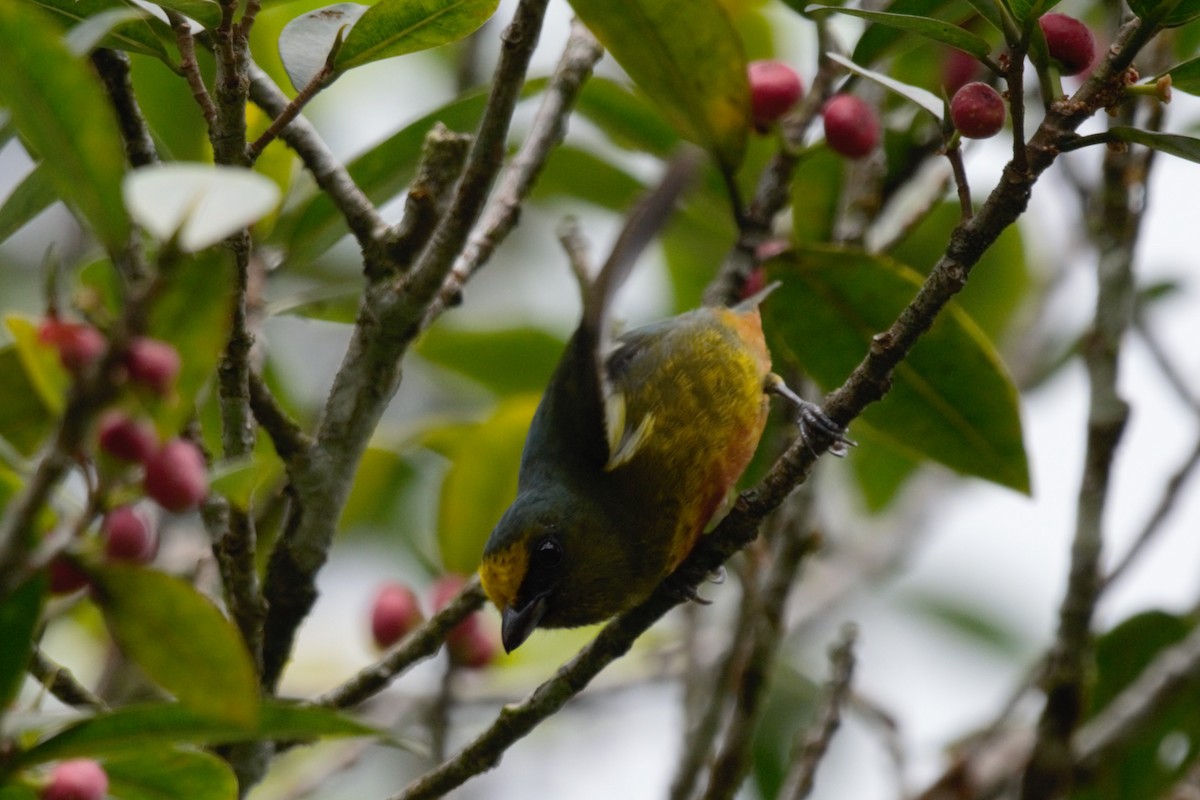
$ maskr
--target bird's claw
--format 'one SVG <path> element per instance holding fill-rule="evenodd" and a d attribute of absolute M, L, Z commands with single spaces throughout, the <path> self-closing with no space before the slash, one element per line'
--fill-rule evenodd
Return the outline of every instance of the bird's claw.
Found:
<path fill-rule="evenodd" d="M 801 437 L 812 447 L 814 439 L 819 442 L 829 442 L 828 450 L 833 456 L 846 457 L 850 447 L 857 446 L 857 442 L 847 437 L 845 429 L 827 416 L 818 405 L 802 400 L 799 409 Z"/>
<path fill-rule="evenodd" d="M 777 375 L 773 373 L 767 376 L 764 386 L 766 392 L 777 394 L 790 402 L 798 409 L 800 434 L 810 448 L 820 444 L 828 443 L 828 451 L 839 458 L 847 455 L 850 447 L 857 446 L 856 442 L 847 437 L 845 428 L 837 424 L 817 405 L 800 397 Z"/>

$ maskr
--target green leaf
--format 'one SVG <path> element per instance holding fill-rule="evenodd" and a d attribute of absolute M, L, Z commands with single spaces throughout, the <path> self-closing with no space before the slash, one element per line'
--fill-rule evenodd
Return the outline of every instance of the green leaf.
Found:
<path fill-rule="evenodd" d="M 31 382 L 16 348 L 11 346 L 0 348 L 0 383 L 6 390 L 0 393 L 0 436 L 23 455 L 30 456 L 37 451 L 53 429 L 56 418 L 41 400 L 35 385 Z"/>
<path fill-rule="evenodd" d="M 1122 800 L 1134 797 L 1163 797 L 1185 774 L 1195 759 L 1200 741 L 1200 719 L 1194 711 L 1200 703 L 1200 685 L 1193 681 L 1169 703 L 1155 705 L 1152 714 L 1138 725 L 1136 736 L 1131 736 L 1115 755 L 1098 765 L 1087 784 L 1072 794 L 1073 800 Z M 1096 676 L 1089 717 L 1093 717 L 1110 706 L 1113 700 L 1136 679 L 1151 662 L 1191 633 L 1195 623 L 1185 618 L 1159 611 L 1147 611 L 1127 619 L 1098 639 L 1095 658 Z M 1164 758 L 1172 741 L 1180 749 L 1172 759 Z"/>
<path fill-rule="evenodd" d="M 38 800 L 38 794 L 34 789 L 26 785 L 6 784 L 0 786 L 0 800 Z"/>
<path fill-rule="evenodd" d="M 347 70 L 370 62 L 440 46 L 464 38 L 482 26 L 496 11 L 498 0 L 381 0 L 374 5 L 353 25 L 335 59 L 334 66 L 340 70 Z"/>
<path fill-rule="evenodd" d="M 563 196 L 580 199 L 605 209 L 618 212 L 626 211 L 645 189 L 643 184 L 623 169 L 588 151 L 564 143 L 552 151 L 535 186 L 529 199 L 559 202 Z M 588 175 L 588 180 L 579 180 L 580 175 Z"/>
<path fill-rule="evenodd" d="M 174 43 L 174 36 L 170 28 L 163 21 L 142 13 L 138 18 L 116 25 L 99 43 L 105 47 L 153 56 L 178 71 L 172 59 L 167 43 Z M 73 25 L 86 22 L 90 18 L 111 10 L 136 8 L 135 4 L 122 0 L 33 0 L 36 4 L 45 9 L 64 24 Z"/>
<path fill-rule="evenodd" d="M 37 397 L 45 409 L 56 416 L 65 409 L 65 397 L 71 378 L 62 366 L 54 347 L 41 341 L 38 332 L 38 326 L 30 319 L 11 314 L 4 320 L 28 380 L 35 390 Z"/>
<path fill-rule="evenodd" d="M 197 22 L 207 29 L 212 30 L 218 26 L 221 20 L 222 14 L 220 6 L 213 0 L 147 0 L 160 7 L 177 11 Z"/>
<path fill-rule="evenodd" d="M 164 573 L 141 567 L 115 564 L 96 568 L 92 573 L 94 597 L 106 615 L 111 633 L 123 652 L 143 669 L 147 676 L 176 696 L 182 705 L 214 719 L 249 728 L 254 726 L 259 713 L 259 689 L 253 663 L 236 628 L 226 619 L 212 602 L 186 583 Z"/>
<path fill-rule="evenodd" d="M 1115 126 L 1108 129 L 1107 136 L 1113 140 L 1139 144 L 1190 161 L 1200 163 L 1200 139 L 1176 134 L 1154 132 L 1126 126 Z"/>
<path fill-rule="evenodd" d="M 901 604 L 927 620 L 946 628 L 960 639 L 969 640 L 992 651 L 994 655 L 1011 660 L 1026 656 L 1030 651 L 1030 644 L 1021 634 L 1011 620 L 1005 619 L 997 608 L 985 605 L 973 598 L 953 596 L 927 591 L 917 591 L 900 596 Z"/>
<path fill-rule="evenodd" d="M 367 5 L 345 2 L 320 8 L 294 18 L 286 24 L 280 34 L 278 42 L 279 54 L 292 85 L 298 91 L 307 86 L 325 66 L 333 47 L 344 38 L 345 30 L 355 24 L 369 9 Z"/>
<path fill-rule="evenodd" d="M 522 393 L 539 393 L 544 390 L 564 348 L 564 342 L 539 328 L 521 327 L 487 331 L 479 330 L 458 330 L 445 326 L 435 326 L 418 344 L 417 351 L 422 358 L 457 372 L 482 384 L 498 395 L 505 396 Z"/>
<path fill-rule="evenodd" d="M 1194 95 L 1200 95 L 1200 56 L 1184 62 L 1167 71 L 1171 78 L 1171 89 Z"/>
<path fill-rule="evenodd" d="M 6 644 L 0 651 L 0 709 L 7 708 L 17 694 L 23 682 L 33 646 L 33 636 L 38 624 L 46 592 L 46 581 L 41 575 L 36 575 L 23 583 L 0 603 L 0 640 Z"/>
<path fill-rule="evenodd" d="M 106 759 L 103 765 L 109 779 L 109 794 L 122 800 L 236 800 L 238 793 L 237 779 L 227 762 L 214 755 L 202 752 L 148 747 L 144 752 Z"/>
<path fill-rule="evenodd" d="M 442 484 L 439 510 L 438 539 L 444 570 L 469 575 L 477 569 L 484 545 L 497 521 L 516 495 L 518 465 L 528 428 L 540 398 L 537 393 L 511 397 L 503 401 L 489 419 L 477 425 L 453 425 L 427 433 L 426 444 L 449 458 L 451 463 Z"/>
<path fill-rule="evenodd" d="M 487 97 L 486 91 L 478 90 L 469 93 L 411 123 L 387 139 L 350 161 L 346 166 L 350 175 L 372 202 L 382 204 L 406 188 L 413 177 L 426 133 L 435 123 L 440 122 L 452 130 L 464 131 L 474 129 L 482 113 Z M 344 219 L 324 193 L 318 193 L 306 202 L 300 202 L 282 214 L 271 239 L 285 244 L 288 248 L 287 259 L 293 262 L 308 262 L 326 250 L 348 232 Z"/>
<path fill-rule="evenodd" d="M 739 39 L 722 5 L 716 0 L 571 0 L 572 8 L 669 122 L 686 138 L 709 150 L 727 173 L 733 173 L 741 163 L 751 122 L 746 60 Z"/>
<path fill-rule="evenodd" d="M 1024 23 L 1026 20 L 1040 16 L 1058 4 L 1061 0 L 1006 0 L 1014 16 L 1019 23 Z"/>
<path fill-rule="evenodd" d="M 137 755 L 147 748 L 173 744 L 211 745 L 264 740 L 308 740 L 331 737 L 374 736 L 380 734 L 377 730 L 327 709 L 308 707 L 271 700 L 263 700 L 256 724 L 244 725 L 174 703 L 128 706 L 81 720 L 52 735 L 13 759 L 12 767 L 24 767 L 68 758 Z"/>
<path fill-rule="evenodd" d="M 196 163 L 176 163 L 147 167 L 130 172 L 124 179 L 122 190 L 125 203 L 136 222 L 161 241 L 175 240 L 183 252 L 195 252 L 213 245 L 249 226 L 273 210 L 279 202 L 279 189 L 273 181 L 246 168 Z"/>
<path fill-rule="evenodd" d="M 272 316 L 281 315 L 294 316 L 343 324 L 350 324 L 355 321 L 361 303 L 362 281 L 357 279 L 351 282 L 320 286 L 284 298 L 268 307 L 267 313 Z"/>
<path fill-rule="evenodd" d="M 990 52 L 990 46 L 986 40 L 954 24 L 922 16 L 885 12 L 869 11 L 858 9 L 833 6 L 813 5 L 806 8 L 806 13 L 827 12 L 836 12 L 865 19 L 875 23 L 936 41 L 978 57 L 987 56 Z"/>
<path fill-rule="evenodd" d="M 57 198 L 50 171 L 38 163 L 11 192 L 0 207 L 0 241 L 4 241 L 51 205 Z"/>
<path fill-rule="evenodd" d="M 71 52 L 78 57 L 86 57 L 118 26 L 133 21 L 142 19 L 148 14 L 145 10 L 135 7 L 114 7 L 99 12 L 78 23 L 67 34 L 66 41 Z"/>
<path fill-rule="evenodd" d="M 232 300 L 235 289 L 235 274 L 231 256 L 226 250 L 212 249 L 183 261 L 164 276 L 164 286 L 151 311 L 147 327 L 147 335 L 171 343 L 183 356 L 180 374 L 176 382 L 176 391 L 179 401 L 157 411 L 156 421 L 163 432 L 177 432 L 192 413 L 195 398 L 210 379 L 226 343 L 232 323 Z"/>
<path fill-rule="evenodd" d="M 881 73 L 866 69 L 839 54 L 831 52 L 827 54 L 829 58 L 840 64 L 850 71 L 876 83 L 911 102 L 918 107 L 927 111 L 940 121 L 944 110 L 944 104 L 942 100 L 927 90 L 895 80 Z"/>
<path fill-rule="evenodd" d="M 1129 7 L 1135 14 L 1149 24 L 1153 24 L 1165 28 L 1179 27 L 1195 19 L 1200 18 L 1200 0 L 1179 0 L 1172 9 L 1169 3 L 1164 0 L 1129 0 Z"/>
<path fill-rule="evenodd" d="M 854 451 L 854 458 L 848 460 L 850 466 L 866 507 L 872 514 L 884 511 L 899 494 L 905 484 L 921 466 L 923 461 L 919 456 L 905 449 L 895 447 L 889 439 L 879 436 L 871 426 L 864 426 L 855 432 L 858 445 Z"/>
<path fill-rule="evenodd" d="M 910 454 L 930 458 L 964 474 L 977 476 L 1023 492 L 1029 492 L 1028 466 L 1022 439 L 1017 393 L 997 354 L 975 324 L 954 304 L 949 305 L 894 373 L 892 389 L 882 402 L 869 406 L 861 419 L 881 437 Z M 772 261 L 768 273 L 784 283 L 764 305 L 765 327 L 777 358 L 789 353 L 824 390 L 840 385 L 868 351 L 874 334 L 888 327 L 921 286 L 920 275 L 890 259 L 853 250 L 810 245 Z"/>
<path fill-rule="evenodd" d="M 43 160 L 55 190 L 86 218 L 99 238 L 113 251 L 127 243 L 131 225 L 120 199 L 120 184 L 124 171 L 124 150 L 107 97 L 95 74 L 73 56 L 56 31 L 35 7 L 22 3 L 4 3 L 0 5 L 0 61 L 0 105 L 6 106 L 17 128 Z"/>
<path fill-rule="evenodd" d="M 631 90 L 628 86 L 601 76 L 593 76 L 585 85 L 578 99 L 577 110 L 604 131 L 615 145 L 624 149 L 647 152 L 666 157 L 678 146 L 679 136 L 645 97 Z"/>

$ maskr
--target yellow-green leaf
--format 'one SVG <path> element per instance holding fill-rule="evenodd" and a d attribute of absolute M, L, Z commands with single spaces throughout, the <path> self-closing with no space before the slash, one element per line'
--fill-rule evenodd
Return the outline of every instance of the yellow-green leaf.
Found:
<path fill-rule="evenodd" d="M 250 728 L 257 724 L 259 713 L 259 691 L 253 663 L 237 630 L 209 599 L 201 595 L 191 585 L 164 573 L 144 567 L 114 564 L 96 568 L 91 574 L 96 601 L 105 613 L 112 635 L 127 657 L 139 665 L 147 676 L 175 696 L 183 706 L 215 719 Z"/>
<path fill-rule="evenodd" d="M 468 574 L 476 570 L 485 543 L 497 521 L 516 495 L 518 465 L 525 438 L 539 399 L 537 394 L 515 395 L 501 403 L 491 417 L 481 424 L 451 426 L 430 432 L 425 443 L 449 458 L 451 463 L 442 484 L 438 522 L 438 540 L 444 567 L 447 571 Z"/>
<path fill-rule="evenodd" d="M 120 188 L 126 159 L 114 116 L 98 78 L 80 60 L 74 57 L 56 29 L 37 7 L 23 2 L 0 2 L 0 75 L 0 106 L 6 107 L 18 130 L 41 157 L 57 194 L 66 200 L 90 223 L 97 236 L 111 249 L 119 249 L 127 242 L 131 225 L 122 203 Z"/>
<path fill-rule="evenodd" d="M 726 172 L 735 172 L 743 157 L 751 121 L 746 59 L 739 39 L 722 5 L 716 0 L 570 0 L 575 12 L 664 116 L 685 137 L 711 151 Z"/>
<path fill-rule="evenodd" d="M 334 66 L 339 70 L 346 70 L 374 61 L 441 46 L 465 37 L 483 25 L 496 11 L 498 0 L 380 0 L 355 22 L 334 59 Z"/>

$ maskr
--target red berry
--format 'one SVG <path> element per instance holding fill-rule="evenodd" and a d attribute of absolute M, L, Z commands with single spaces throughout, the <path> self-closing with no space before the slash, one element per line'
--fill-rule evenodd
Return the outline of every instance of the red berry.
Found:
<path fill-rule="evenodd" d="M 137 563 L 146 563 L 153 559 L 156 547 L 154 532 L 143 517 L 130 506 L 120 506 L 109 512 L 104 519 L 101 530 L 104 541 L 104 550 L 108 559 L 119 561 L 131 561 Z"/>
<path fill-rule="evenodd" d="M 1091 65 L 1095 55 L 1095 39 L 1089 28 L 1079 20 L 1061 13 L 1050 13 L 1043 16 L 1038 20 L 1046 40 L 1049 55 L 1059 63 L 1062 75 L 1076 75 L 1083 72 Z"/>
<path fill-rule="evenodd" d="M 107 795 L 108 779 L 104 770 L 96 761 L 89 759 L 76 759 L 61 762 L 54 767 L 40 794 L 41 800 L 101 800 Z"/>
<path fill-rule="evenodd" d="M 131 341 L 124 357 L 124 363 L 131 379 L 148 387 L 160 394 L 169 393 L 180 371 L 181 361 L 179 353 L 171 344 L 158 340 L 139 336 Z"/>
<path fill-rule="evenodd" d="M 58 554 L 48 564 L 49 587 L 51 594 L 69 594 L 83 588 L 89 584 L 89 578 L 78 566 L 74 560 L 64 554 Z"/>
<path fill-rule="evenodd" d="M 445 641 L 451 662 L 458 666 L 475 669 L 481 668 L 491 663 L 498 656 L 499 648 L 494 636 L 484 629 L 477 614 L 471 614 L 450 631 Z M 463 576 L 449 574 L 438 579 L 431 589 L 431 604 L 436 612 L 446 606 L 457 594 L 465 582 Z"/>
<path fill-rule="evenodd" d="M 959 89 L 979 76 L 981 64 L 974 56 L 960 50 L 949 48 L 946 53 L 941 64 L 941 74 L 942 84 L 948 96 L 953 96 Z"/>
<path fill-rule="evenodd" d="M 494 661 L 499 652 L 498 644 L 494 636 L 484 629 L 477 615 L 472 615 L 457 626 L 448 634 L 446 641 L 447 648 L 451 661 L 458 666 L 471 669 L 480 669 L 487 666 Z"/>
<path fill-rule="evenodd" d="M 74 373 L 80 372 L 98 361 L 106 347 L 106 339 L 95 327 L 81 323 L 65 322 L 51 316 L 44 321 L 39 328 L 39 338 L 42 342 L 53 345 L 58 351 L 60 361 L 67 370 Z"/>
<path fill-rule="evenodd" d="M 416 594 L 407 586 L 395 582 L 382 585 L 376 596 L 372 607 L 371 620 L 372 632 L 375 643 L 381 649 L 386 649 L 399 641 L 423 622 L 423 617 Z"/>
<path fill-rule="evenodd" d="M 143 462 L 156 450 L 158 443 L 157 434 L 151 425 L 133 420 L 122 411 L 112 410 L 102 416 L 98 425 L 98 442 L 101 449 L 113 457 L 130 462 Z"/>
<path fill-rule="evenodd" d="M 748 66 L 748 75 L 751 97 L 753 118 L 757 127 L 764 128 L 785 115 L 801 98 L 803 91 L 803 84 L 797 73 L 789 65 L 776 61 L 763 60 L 751 62 Z"/>
<path fill-rule="evenodd" d="M 830 99 L 824 107 L 823 118 L 825 137 L 830 148 L 841 155 L 854 159 L 861 158 L 871 153 L 879 144 L 882 132 L 881 124 L 874 108 L 856 95 L 840 94 Z"/>
<path fill-rule="evenodd" d="M 144 489 L 149 496 L 165 509 L 178 513 L 190 510 L 196 506 L 208 495 L 208 473 L 203 457 L 196 445 L 184 439 L 175 439 L 168 442 L 145 462 Z"/>
<path fill-rule="evenodd" d="M 987 84 L 980 82 L 973 82 L 967 84 L 957 91 L 951 100 L 950 113 L 954 125 L 963 137 L 975 139 L 989 138 L 997 134 L 1003 126 L 1006 118 L 1006 107 L 1003 99 L 997 91 Z"/>

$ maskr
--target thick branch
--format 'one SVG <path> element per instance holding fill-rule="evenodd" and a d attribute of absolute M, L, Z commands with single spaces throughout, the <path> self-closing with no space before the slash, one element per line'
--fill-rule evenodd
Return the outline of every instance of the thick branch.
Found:
<path fill-rule="evenodd" d="M 381 247 L 366 253 L 369 275 L 379 276 L 368 284 L 349 347 L 332 385 L 312 451 L 289 465 L 296 500 L 269 564 L 265 592 L 269 608 L 264 641 L 264 687 L 274 688 L 289 657 L 295 633 L 316 599 L 315 576 L 325 561 L 357 465 L 373 431 L 401 381 L 401 359 L 419 330 L 419 325 L 479 213 L 502 159 L 508 126 L 538 34 L 548 0 L 522 0 L 506 32 L 491 94 L 454 199 L 413 271 L 397 278 L 384 278 L 388 270 L 370 268 L 373 258 L 387 258 Z"/>

